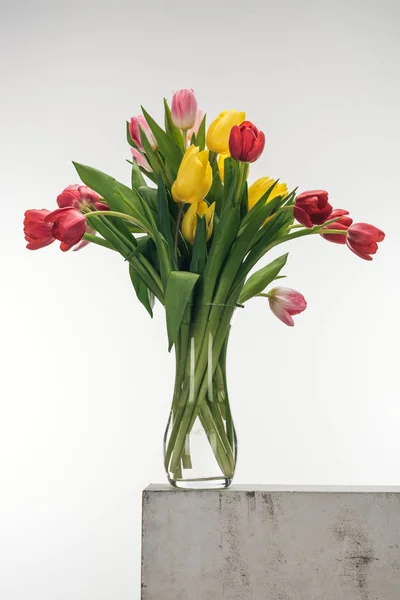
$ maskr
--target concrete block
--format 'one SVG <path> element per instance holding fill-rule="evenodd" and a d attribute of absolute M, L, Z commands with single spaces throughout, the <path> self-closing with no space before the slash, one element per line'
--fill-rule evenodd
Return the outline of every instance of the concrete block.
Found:
<path fill-rule="evenodd" d="M 267 486 L 233 486 L 226 490 L 184 491 L 161 485 L 151 485 L 143 493 L 142 600 L 400 600 L 400 488 L 287 488 Z"/>

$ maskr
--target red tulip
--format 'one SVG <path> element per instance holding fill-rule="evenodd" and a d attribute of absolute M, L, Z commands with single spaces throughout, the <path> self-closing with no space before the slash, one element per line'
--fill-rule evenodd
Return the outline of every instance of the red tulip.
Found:
<path fill-rule="evenodd" d="M 336 218 L 339 218 L 334 222 L 327 226 L 326 229 L 337 229 L 343 231 L 347 231 L 349 227 L 353 222 L 352 218 L 348 216 L 349 212 L 345 210 L 341 209 L 334 209 L 330 215 L 329 220 Z M 323 238 L 331 242 L 341 244 L 346 244 L 346 234 L 321 234 Z"/>
<path fill-rule="evenodd" d="M 52 228 L 51 232 L 54 238 L 62 242 L 61 243 L 60 247 L 62 251 L 67 251 L 81 241 L 86 231 L 86 218 L 79 210 L 73 207 L 66 207 L 55 210 L 45 217 L 45 224 L 51 224 Z"/>
<path fill-rule="evenodd" d="M 332 212 L 332 207 L 328 202 L 328 192 L 321 190 L 314 190 L 304 192 L 297 197 L 295 203 L 293 211 L 295 217 L 298 222 L 306 227 L 310 228 L 314 225 L 322 225 L 330 216 Z"/>
<path fill-rule="evenodd" d="M 182 130 L 187 130 L 193 127 L 196 121 L 197 109 L 197 101 L 193 89 L 184 89 L 174 92 L 171 104 L 171 112 L 172 120 L 175 126 Z"/>
<path fill-rule="evenodd" d="M 57 199 L 57 203 L 60 208 L 73 207 L 79 209 L 83 206 L 88 206 L 93 205 L 98 210 L 108 210 L 108 206 L 100 201 L 101 197 L 94 191 L 85 185 L 73 184 L 66 187 L 61 194 L 58 195 Z"/>
<path fill-rule="evenodd" d="M 265 136 L 263 132 L 258 130 L 250 121 L 244 121 L 241 125 L 237 126 L 238 125 L 233 126 L 230 132 L 229 145 L 230 154 L 235 159 L 244 162 L 252 163 L 258 159 L 263 151 L 265 144 Z"/>
<path fill-rule="evenodd" d="M 382 241 L 385 237 L 385 233 L 381 230 L 372 225 L 365 223 L 357 223 L 351 225 L 348 229 L 346 240 L 347 246 L 357 255 L 365 260 L 371 261 L 372 257 L 371 255 L 376 253 L 378 248 L 378 243 Z"/>
<path fill-rule="evenodd" d="M 50 211 L 45 209 L 40 210 L 30 209 L 25 212 L 24 225 L 24 229 L 25 239 L 28 243 L 26 247 L 31 250 L 34 250 L 42 248 L 50 244 L 56 240 L 52 233 L 53 224 L 45 222 L 46 217 L 50 214 Z"/>
<path fill-rule="evenodd" d="M 144 116 L 142 115 L 138 115 L 131 118 L 129 128 L 130 134 L 133 140 L 139 148 L 143 148 L 141 141 L 141 131 L 143 131 L 146 136 L 151 148 L 155 151 L 158 146 L 155 138 Z"/>
<path fill-rule="evenodd" d="M 270 307 L 275 316 L 288 326 L 294 326 L 294 322 L 292 316 L 302 312 L 307 308 L 307 303 L 303 295 L 295 290 L 283 287 L 278 287 L 271 290 L 268 294 Z"/>

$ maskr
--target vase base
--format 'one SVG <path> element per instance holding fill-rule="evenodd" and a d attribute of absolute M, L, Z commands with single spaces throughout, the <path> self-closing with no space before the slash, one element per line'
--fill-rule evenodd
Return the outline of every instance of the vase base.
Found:
<path fill-rule="evenodd" d="M 229 487 L 232 482 L 232 478 L 219 477 L 209 478 L 187 479 L 181 479 L 175 480 L 168 477 L 168 480 L 171 485 L 176 488 L 186 490 L 199 490 L 203 489 L 207 490 L 212 489 L 224 489 Z"/>

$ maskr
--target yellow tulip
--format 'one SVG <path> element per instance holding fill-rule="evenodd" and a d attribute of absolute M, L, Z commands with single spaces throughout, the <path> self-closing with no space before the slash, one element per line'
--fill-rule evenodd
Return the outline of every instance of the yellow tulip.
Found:
<path fill-rule="evenodd" d="M 186 151 L 182 159 L 178 172 L 177 177 L 171 188 L 172 195 L 175 202 L 197 203 L 204 199 L 210 190 L 212 183 L 212 169 L 208 159 L 210 151 L 206 150 L 200 152 L 198 147 L 192 145 Z"/>
<path fill-rule="evenodd" d="M 274 179 L 267 177 L 262 177 L 257 180 L 249 187 L 248 192 L 248 210 L 250 211 L 258 201 L 271 187 L 275 183 Z M 277 183 L 274 188 L 271 192 L 268 198 L 268 202 L 279 196 L 285 197 L 288 193 L 288 189 L 286 183 Z"/>
<path fill-rule="evenodd" d="M 193 245 L 196 232 L 197 224 L 197 215 L 206 217 L 206 238 L 208 241 L 212 234 L 214 213 L 215 209 L 215 202 L 209 206 L 206 201 L 200 201 L 202 202 L 192 204 L 184 215 L 181 228 L 182 234 L 186 241 L 187 241 Z"/>
<path fill-rule="evenodd" d="M 218 156 L 218 166 L 220 177 L 222 182 L 224 182 L 224 165 L 225 159 L 229 157 L 230 156 L 229 152 L 227 153 L 223 153 Z"/>
<path fill-rule="evenodd" d="M 218 166 L 220 177 L 222 182 L 224 182 L 224 163 L 226 158 L 230 157 L 230 153 L 223 153 L 218 156 Z M 246 178 L 247 180 L 250 170 L 249 166 L 247 169 Z"/>
<path fill-rule="evenodd" d="M 221 112 L 208 128 L 206 140 L 207 145 L 210 150 L 222 154 L 229 153 L 229 140 L 230 132 L 233 126 L 241 124 L 245 119 L 247 113 L 241 112 L 232 109 Z"/>

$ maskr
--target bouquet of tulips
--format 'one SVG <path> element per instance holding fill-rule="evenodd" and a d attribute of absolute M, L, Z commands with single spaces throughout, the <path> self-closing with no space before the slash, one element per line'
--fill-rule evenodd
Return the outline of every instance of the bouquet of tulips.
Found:
<path fill-rule="evenodd" d="M 254 267 L 272 248 L 303 236 L 314 235 L 340 245 L 345 245 L 361 258 L 370 261 L 385 233 L 372 225 L 353 222 L 347 210 L 332 208 L 326 190 L 306 191 L 299 194 L 275 178 L 263 177 L 248 185 L 249 164 L 261 157 L 265 143 L 265 135 L 238 110 L 224 110 L 206 128 L 206 117 L 199 109 L 192 89 L 175 92 L 170 106 L 164 99 L 165 119 L 163 128 L 145 111 L 127 122 L 127 138 L 131 153 L 131 185 L 126 185 L 91 167 L 73 163 L 83 184 L 69 185 L 57 198 L 57 210 L 27 210 L 24 225 L 27 248 L 34 250 L 60 240 L 63 252 L 93 243 L 119 253 L 128 264 L 130 277 L 138 299 L 152 316 L 155 298 L 165 307 L 169 349 L 176 347 L 176 379 L 170 419 L 165 440 L 165 464 L 169 479 L 175 485 L 198 481 L 213 481 L 215 485 L 230 484 L 236 464 L 236 439 L 226 386 L 226 351 L 233 312 L 256 296 L 267 299 L 273 313 L 287 325 L 294 325 L 293 316 L 306 309 L 306 301 L 298 291 L 284 287 L 270 287 L 280 276 L 288 257 L 286 253 L 252 273 Z M 193 436 L 196 430 L 205 435 L 201 452 L 209 451 L 214 463 L 207 472 L 198 472 L 197 442 Z"/>

